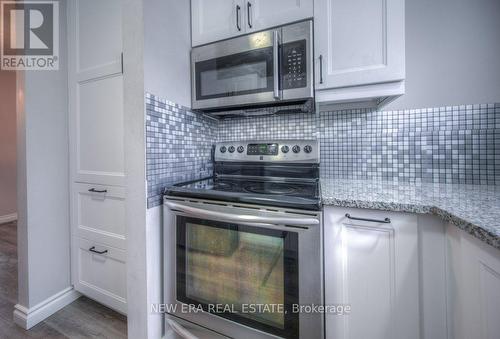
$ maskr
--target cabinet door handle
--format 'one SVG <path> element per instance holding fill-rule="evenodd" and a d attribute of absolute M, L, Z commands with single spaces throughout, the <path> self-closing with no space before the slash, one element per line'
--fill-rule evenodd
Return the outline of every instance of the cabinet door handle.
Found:
<path fill-rule="evenodd" d="M 238 31 L 241 31 L 240 18 L 241 8 L 238 4 L 236 7 L 236 24 Z"/>
<path fill-rule="evenodd" d="M 323 56 L 321 55 L 319 55 L 320 67 L 320 79 L 319 83 L 322 84 L 323 84 Z"/>
<path fill-rule="evenodd" d="M 371 219 L 367 218 L 352 217 L 349 213 L 346 213 L 345 216 L 346 217 L 349 219 L 354 220 L 371 222 L 380 223 L 391 223 L 391 219 L 386 217 L 384 220 Z"/>
<path fill-rule="evenodd" d="M 124 64 L 123 55 L 123 51 L 121 54 L 121 72 L 123 75 L 124 71 Z"/>
<path fill-rule="evenodd" d="M 93 247 L 89 248 L 89 252 L 90 251 L 97 254 L 104 254 L 108 252 L 108 250 L 101 251 L 97 251 L 95 248 L 95 246 L 91 246 Z"/>
<path fill-rule="evenodd" d="M 251 11 L 252 5 L 250 1 L 248 1 L 247 4 L 247 19 L 249 28 L 252 28 L 251 17 Z"/>
<path fill-rule="evenodd" d="M 92 188 L 88 190 L 88 192 L 95 193 L 107 193 L 107 190 L 106 189 L 102 190 L 97 190 L 94 188 Z"/>

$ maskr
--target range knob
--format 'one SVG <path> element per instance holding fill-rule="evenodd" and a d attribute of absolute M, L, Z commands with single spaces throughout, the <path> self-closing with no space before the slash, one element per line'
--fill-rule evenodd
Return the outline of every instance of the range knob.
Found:
<path fill-rule="evenodd" d="M 226 148 L 225 146 L 221 146 L 220 148 L 220 152 L 223 153 L 225 153 L 227 149 Z"/>
<path fill-rule="evenodd" d="M 304 148 L 304 152 L 309 153 L 313 152 L 312 151 L 312 146 L 308 145 L 307 144 Z"/>
<path fill-rule="evenodd" d="M 281 148 L 281 152 L 284 153 L 288 153 L 289 151 L 289 146 L 283 145 Z"/>
<path fill-rule="evenodd" d="M 243 146 L 239 146 L 237 149 L 238 153 L 243 153 L 244 149 L 244 147 Z"/>
<path fill-rule="evenodd" d="M 294 147 L 293 145 L 292 151 L 295 153 L 299 153 L 300 151 L 300 147 L 299 145 L 295 145 Z"/>
<path fill-rule="evenodd" d="M 234 146 L 230 146 L 228 149 L 229 152 L 232 153 L 235 151 L 235 147 Z"/>

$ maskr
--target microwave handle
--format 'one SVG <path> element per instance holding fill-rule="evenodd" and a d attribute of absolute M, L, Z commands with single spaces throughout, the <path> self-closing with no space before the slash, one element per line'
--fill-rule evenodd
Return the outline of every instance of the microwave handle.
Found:
<path fill-rule="evenodd" d="M 280 90 L 279 86 L 280 82 L 280 78 L 279 49 L 280 39 L 278 30 L 274 30 L 273 33 L 273 76 L 274 84 L 273 91 L 274 97 L 277 101 L 282 99 Z"/>

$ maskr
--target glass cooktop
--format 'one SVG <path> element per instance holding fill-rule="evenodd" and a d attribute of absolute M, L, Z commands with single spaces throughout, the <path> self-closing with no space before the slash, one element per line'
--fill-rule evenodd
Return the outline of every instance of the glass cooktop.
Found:
<path fill-rule="evenodd" d="M 199 180 L 175 185 L 166 189 L 164 193 L 170 196 L 178 196 L 246 203 L 263 204 L 274 206 L 319 210 L 320 205 L 319 182 L 317 181 L 292 182 L 284 181 L 236 179 L 220 179 L 206 178 Z"/>

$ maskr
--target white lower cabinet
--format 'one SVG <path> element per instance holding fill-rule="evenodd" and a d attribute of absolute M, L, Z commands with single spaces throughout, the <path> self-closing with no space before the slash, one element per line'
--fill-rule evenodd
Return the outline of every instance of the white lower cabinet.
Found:
<path fill-rule="evenodd" d="M 97 301 L 124 314 L 127 314 L 126 289 L 126 254 L 125 250 L 119 249 L 97 242 L 78 237 L 73 237 L 72 255 L 73 257 L 73 282 L 76 290 Z"/>
<path fill-rule="evenodd" d="M 326 207 L 324 211 L 325 284 L 325 305 L 346 304 L 351 306 L 351 312 L 347 315 L 326 314 L 326 338 L 330 339 L 357 338 L 362 339 L 419 338 L 419 297 L 417 216 L 412 214 L 346 208 Z M 345 215 L 350 214 L 351 219 Z"/>
<path fill-rule="evenodd" d="M 82 237 L 93 241 L 97 241 L 117 248 L 126 249 L 125 201 L 125 188 L 122 187 L 74 183 L 72 193 L 74 235 Z"/>
<path fill-rule="evenodd" d="M 473 338 L 482 339 L 500 339 L 500 251 L 473 237 L 453 225 L 448 225 L 447 230 L 447 244 L 448 250 L 447 257 L 448 303 L 447 307 L 449 327 L 448 338 L 463 339 Z"/>
<path fill-rule="evenodd" d="M 72 233 L 73 237 L 72 248 L 72 278 L 75 289 L 85 295 L 97 301 L 122 313 L 126 314 L 127 310 L 126 295 L 126 243 L 125 208 L 125 187 L 90 184 L 74 183 L 72 189 Z"/>

